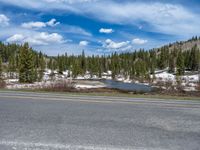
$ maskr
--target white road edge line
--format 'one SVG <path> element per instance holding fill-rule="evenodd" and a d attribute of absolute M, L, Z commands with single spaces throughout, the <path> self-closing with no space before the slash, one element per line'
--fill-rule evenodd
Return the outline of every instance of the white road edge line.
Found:
<path fill-rule="evenodd" d="M 67 149 L 72 150 L 70 149 L 77 150 L 134 150 L 146 150 L 143 148 L 125 148 L 121 147 L 107 146 L 101 146 L 79 145 L 68 144 L 64 144 L 56 143 L 58 144 L 42 143 L 25 142 L 13 141 L 0 141 L 0 145 L 11 147 L 14 149 L 21 148 L 28 148 L 33 149 L 38 148 L 47 149 L 45 148 L 58 149 Z"/>

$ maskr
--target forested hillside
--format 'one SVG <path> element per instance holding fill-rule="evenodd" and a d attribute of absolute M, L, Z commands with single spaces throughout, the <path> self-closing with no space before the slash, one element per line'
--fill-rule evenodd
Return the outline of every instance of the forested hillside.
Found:
<path fill-rule="evenodd" d="M 7 44 L 0 43 L 0 74 L 2 75 L 3 72 L 7 72 L 10 76 L 11 79 L 14 76 L 16 72 L 19 73 L 19 82 L 30 83 L 35 81 L 39 81 L 42 79 L 43 73 L 46 68 L 53 70 L 57 70 L 61 74 L 66 70 L 72 71 L 72 75 L 74 78 L 80 75 L 84 75 L 88 71 L 92 77 L 94 75 L 101 77 L 103 72 L 112 71 L 112 76 L 113 80 L 117 75 L 122 75 L 131 79 L 149 79 L 150 74 L 154 74 L 156 69 L 163 69 L 168 68 L 169 72 L 179 75 L 183 75 L 186 70 L 193 71 L 198 71 L 199 67 L 200 57 L 200 38 L 195 37 L 185 42 L 178 42 L 164 46 L 158 49 L 154 49 L 147 51 L 142 49 L 132 52 L 118 54 L 116 52 L 110 55 L 94 56 L 86 56 L 83 50 L 82 55 L 74 56 L 68 56 L 67 54 L 50 57 L 45 55 L 40 52 L 39 53 L 28 46 L 28 42 L 23 45 L 11 44 L 5 45 Z"/>
<path fill-rule="evenodd" d="M 195 45 L 197 45 L 198 48 L 200 48 L 200 37 L 196 37 L 198 36 L 194 37 L 186 41 L 182 41 L 171 44 L 169 44 L 169 49 L 172 50 L 175 48 L 180 49 L 182 49 L 182 51 L 192 50 L 190 49 Z"/>

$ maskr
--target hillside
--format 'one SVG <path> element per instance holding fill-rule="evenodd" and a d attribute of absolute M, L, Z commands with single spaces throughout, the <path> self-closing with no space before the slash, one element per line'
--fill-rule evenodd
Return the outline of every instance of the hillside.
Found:
<path fill-rule="evenodd" d="M 182 51 L 186 51 L 191 50 L 196 44 L 197 46 L 200 50 L 200 36 L 199 38 L 197 37 L 193 37 L 193 38 L 186 41 L 184 41 L 176 42 L 165 46 L 169 47 L 169 50 L 177 49 L 181 49 Z"/>

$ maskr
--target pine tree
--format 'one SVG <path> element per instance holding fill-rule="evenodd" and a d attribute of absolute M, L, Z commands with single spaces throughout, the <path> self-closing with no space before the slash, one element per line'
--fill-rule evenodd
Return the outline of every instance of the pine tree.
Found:
<path fill-rule="evenodd" d="M 176 63 L 177 55 L 177 51 L 179 50 L 175 49 L 171 51 L 169 58 L 169 73 L 175 73 Z"/>
<path fill-rule="evenodd" d="M 190 55 L 190 66 L 191 70 L 196 71 L 198 71 L 199 67 L 200 56 L 199 55 L 199 50 L 196 44 L 192 49 Z"/>
<path fill-rule="evenodd" d="M 79 75 L 80 71 L 80 68 L 77 61 L 73 64 L 71 71 L 72 71 L 72 77 L 75 78 Z"/>
<path fill-rule="evenodd" d="M 132 67 L 130 71 L 130 79 L 134 79 L 135 75 L 135 71 L 136 73 L 135 68 L 135 64 L 132 64 Z"/>
<path fill-rule="evenodd" d="M 190 51 L 186 51 L 182 54 L 184 55 L 184 60 L 186 69 L 190 69 Z"/>
<path fill-rule="evenodd" d="M 48 62 L 47 65 L 48 69 L 52 70 L 50 71 L 55 70 L 56 67 L 54 67 L 54 62 L 55 60 L 51 57 L 50 57 Z"/>
<path fill-rule="evenodd" d="M 41 81 L 44 75 L 45 67 L 46 66 L 45 59 L 42 53 L 40 51 L 39 58 L 39 75 L 38 80 Z"/>
<path fill-rule="evenodd" d="M 2 58 L 0 54 L 0 81 L 2 78 L 3 71 L 3 67 Z"/>
<path fill-rule="evenodd" d="M 177 73 L 179 76 L 184 74 L 185 70 L 185 68 L 184 59 L 183 54 L 181 50 L 178 54 L 177 61 Z"/>
<path fill-rule="evenodd" d="M 9 58 L 8 70 L 10 78 L 14 78 L 14 74 L 16 71 L 16 65 L 15 56 L 13 55 L 12 54 Z"/>
<path fill-rule="evenodd" d="M 136 61 L 135 66 L 136 76 L 142 79 L 146 76 L 146 71 L 147 73 L 146 67 L 146 63 L 142 60 L 137 60 L 137 63 Z"/>
<path fill-rule="evenodd" d="M 65 69 L 65 63 L 64 65 L 65 60 L 64 55 L 60 56 L 58 55 L 57 61 L 58 65 L 58 72 L 61 74 L 63 74 L 63 72 Z"/>
<path fill-rule="evenodd" d="M 81 57 L 81 69 L 84 71 L 82 71 L 84 75 L 86 71 L 86 62 L 85 53 L 83 49 Z"/>
<path fill-rule="evenodd" d="M 30 49 L 28 43 L 25 43 L 21 49 L 20 47 L 19 58 L 19 81 L 22 83 L 34 83 L 32 82 L 36 81 L 35 76 L 35 71 L 36 73 L 34 65 L 33 53 Z"/>
<path fill-rule="evenodd" d="M 155 73 L 156 65 L 156 52 L 154 51 L 150 51 L 150 73 L 153 74 Z"/>
<path fill-rule="evenodd" d="M 160 69 L 163 69 L 167 67 L 169 62 L 168 59 L 169 61 L 169 51 L 168 47 L 162 47 L 160 50 L 160 58 L 158 62 L 158 65 Z"/>

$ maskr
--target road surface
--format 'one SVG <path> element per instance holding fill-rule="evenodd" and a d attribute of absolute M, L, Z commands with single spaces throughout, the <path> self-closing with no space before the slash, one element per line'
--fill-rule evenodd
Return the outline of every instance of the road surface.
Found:
<path fill-rule="evenodd" d="M 130 98 L 112 97 L 90 96 L 82 96 L 55 94 L 42 94 L 4 91 L 0 93 L 0 150 L 133 150 L 200 150 L 200 101 L 161 100 L 157 99 L 148 99 Z"/>

